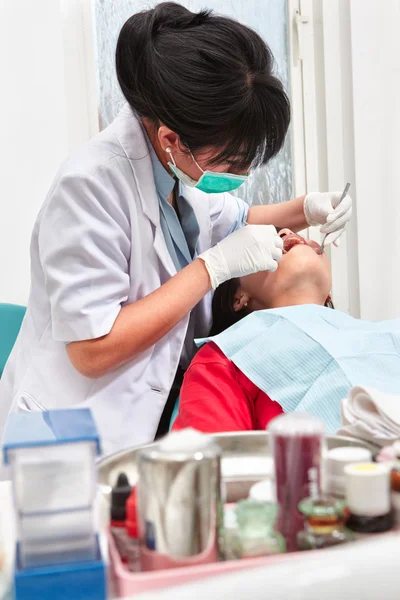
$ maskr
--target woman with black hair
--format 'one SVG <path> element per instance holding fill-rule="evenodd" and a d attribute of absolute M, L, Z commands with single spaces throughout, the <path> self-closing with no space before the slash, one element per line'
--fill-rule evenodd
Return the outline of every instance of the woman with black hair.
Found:
<path fill-rule="evenodd" d="M 82 405 L 93 409 L 106 453 L 149 441 L 168 424 L 168 395 L 172 398 L 182 373 L 193 355 L 193 337 L 208 333 L 211 320 L 211 290 L 228 279 L 264 270 L 275 271 L 282 256 L 282 244 L 274 228 L 288 224 L 295 230 L 320 223 L 332 243 L 341 233 L 352 212 L 349 196 L 337 208 L 338 194 L 312 194 L 279 205 L 251 207 L 228 193 L 243 183 L 252 167 L 266 164 L 282 147 L 290 120 L 289 100 L 273 70 L 273 57 L 267 45 L 254 31 L 231 19 L 205 11 L 193 13 L 178 4 L 168 2 L 132 16 L 121 29 L 116 51 L 116 68 L 119 83 L 127 103 L 113 123 L 69 158 L 59 171 L 35 225 L 31 248 L 32 288 L 25 321 L 1 383 L 2 426 L 11 403 L 11 410 L 40 410 Z"/>

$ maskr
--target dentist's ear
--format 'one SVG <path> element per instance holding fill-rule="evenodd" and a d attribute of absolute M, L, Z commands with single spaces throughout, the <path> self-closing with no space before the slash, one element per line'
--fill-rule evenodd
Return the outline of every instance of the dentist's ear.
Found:
<path fill-rule="evenodd" d="M 238 312 L 246 308 L 247 308 L 249 300 L 250 300 L 249 295 L 245 293 L 239 288 L 235 294 L 234 297 L 233 304 L 233 308 L 235 312 Z"/>
<path fill-rule="evenodd" d="M 161 125 L 158 129 L 157 134 L 161 147 L 164 151 L 168 152 L 167 147 L 171 153 L 181 153 L 180 146 L 180 140 L 178 135 L 170 129 L 164 125 Z"/>

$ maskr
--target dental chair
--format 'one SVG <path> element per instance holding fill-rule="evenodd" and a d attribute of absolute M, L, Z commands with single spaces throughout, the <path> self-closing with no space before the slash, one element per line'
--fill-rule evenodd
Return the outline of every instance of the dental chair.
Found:
<path fill-rule="evenodd" d="M 176 400 L 176 401 L 172 414 L 170 421 L 170 430 L 171 430 L 176 419 L 178 415 L 179 411 L 179 396 Z"/>
<path fill-rule="evenodd" d="M 0 303 L 0 379 L 2 375 L 6 364 L 17 337 L 26 311 L 25 307 L 17 305 Z"/>

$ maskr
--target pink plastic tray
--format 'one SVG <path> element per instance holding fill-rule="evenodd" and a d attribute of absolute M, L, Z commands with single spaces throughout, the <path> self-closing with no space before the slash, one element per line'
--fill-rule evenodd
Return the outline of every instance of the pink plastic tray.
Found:
<path fill-rule="evenodd" d="M 108 538 L 111 567 L 115 582 L 116 591 L 119 597 L 126 597 L 145 592 L 183 584 L 203 578 L 235 571 L 263 566 L 267 565 L 271 565 L 298 557 L 299 553 L 284 554 L 245 560 L 229 561 L 182 567 L 171 569 L 156 571 L 150 571 L 139 573 L 133 573 L 129 571 L 121 561 L 112 536 L 108 532 Z"/>

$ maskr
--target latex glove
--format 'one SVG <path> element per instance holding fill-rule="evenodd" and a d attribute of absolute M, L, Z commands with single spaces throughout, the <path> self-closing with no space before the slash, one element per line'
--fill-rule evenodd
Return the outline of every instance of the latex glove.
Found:
<path fill-rule="evenodd" d="M 240 277 L 260 271 L 275 271 L 282 257 L 283 241 L 277 234 L 275 227 L 271 225 L 248 225 L 231 234 L 212 248 L 206 251 L 199 256 L 205 263 L 210 277 L 212 288 L 216 289 L 220 284 L 232 278 Z"/>
<path fill-rule="evenodd" d="M 304 202 L 304 211 L 306 219 L 309 225 L 313 226 L 322 225 L 320 232 L 323 234 L 328 234 L 324 244 L 326 246 L 336 241 L 342 234 L 352 214 L 352 198 L 347 194 L 339 204 L 342 192 L 311 193 L 306 196 Z"/>

